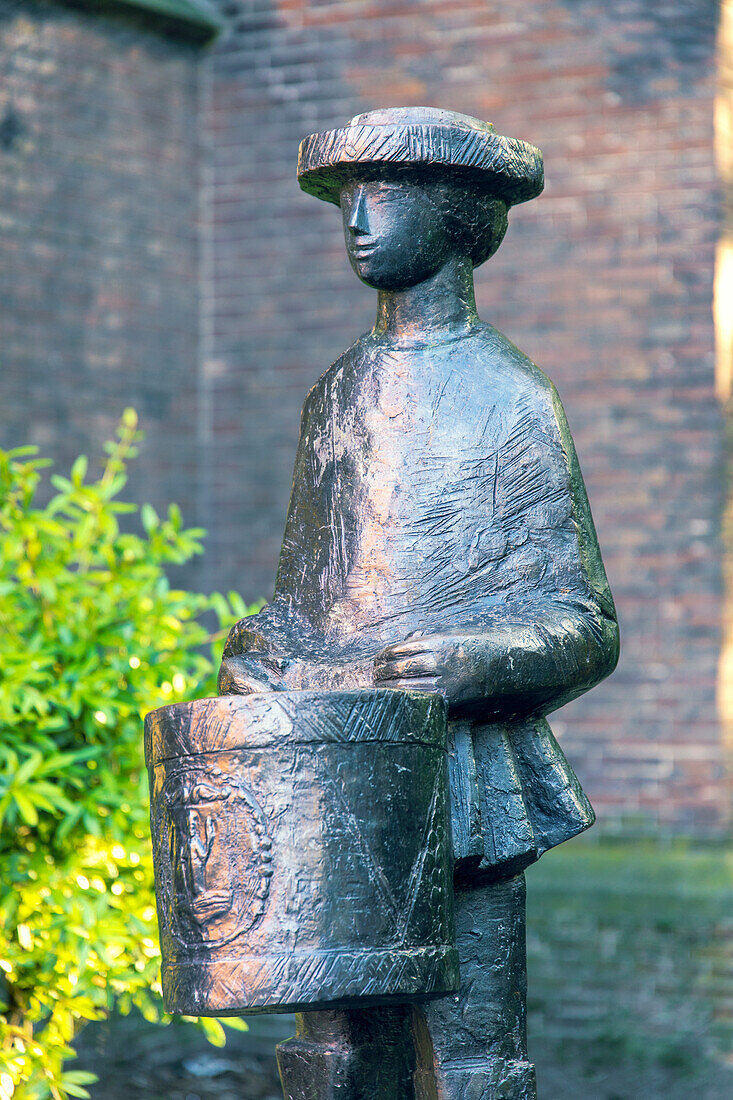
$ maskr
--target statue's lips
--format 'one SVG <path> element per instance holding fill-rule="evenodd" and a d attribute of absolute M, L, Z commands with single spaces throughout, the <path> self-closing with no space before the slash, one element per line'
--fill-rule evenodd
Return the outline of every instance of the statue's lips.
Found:
<path fill-rule="evenodd" d="M 188 907 L 194 919 L 200 922 L 208 921 L 226 913 L 231 909 L 233 897 L 231 891 L 206 891 L 195 898 Z"/>
<path fill-rule="evenodd" d="M 377 247 L 377 242 L 354 244 L 349 247 L 350 254 L 356 258 L 364 258 L 370 255 Z"/>

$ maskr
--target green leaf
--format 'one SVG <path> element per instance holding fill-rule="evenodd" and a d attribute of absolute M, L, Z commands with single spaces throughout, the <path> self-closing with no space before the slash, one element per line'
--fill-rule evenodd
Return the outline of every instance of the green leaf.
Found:
<path fill-rule="evenodd" d="M 141 718 L 147 711 L 171 701 L 171 684 L 176 695 L 213 694 L 220 648 L 207 654 L 210 610 L 216 608 L 227 626 L 248 612 L 238 594 L 208 596 L 171 588 L 165 570 L 200 553 L 202 530 L 184 529 L 180 510 L 172 504 L 163 522 L 149 505 L 140 510 L 145 536 L 118 531 L 118 515 L 138 510 L 136 504 L 123 499 L 128 464 L 141 437 L 133 409 L 124 413 L 115 441 L 105 446 L 105 467 L 98 477 L 84 456 L 73 464 L 69 478 L 48 472 L 33 448 L 0 453 L 0 595 L 3 619 L 0 643 L 0 936 L 5 936 L 1 955 L 10 968 L 0 995 L 11 1003 L 20 1029 L 34 1038 L 26 1047 L 17 1098 L 47 1100 L 53 1089 L 59 1097 L 85 1097 L 93 1077 L 68 1070 L 74 1036 L 84 1021 L 100 1018 L 113 1007 L 125 1013 L 136 1007 L 151 1021 L 159 1020 L 163 1006 L 152 990 L 159 965 Z M 222 1045 L 226 1035 L 219 1020 L 201 1024 L 213 1044 Z M 235 1018 L 226 1024 L 238 1030 L 246 1025 Z"/>
<path fill-rule="evenodd" d="M 38 825 L 39 817 L 36 808 L 25 793 L 17 790 L 13 792 L 13 798 L 16 804 L 21 817 L 25 824 L 32 827 Z"/>
<path fill-rule="evenodd" d="M 160 521 L 155 509 L 147 503 L 142 505 L 140 512 L 142 525 L 149 536 L 159 527 Z"/>
<path fill-rule="evenodd" d="M 226 1036 L 223 1028 L 218 1019 L 205 1017 L 200 1017 L 199 1023 L 206 1036 L 207 1040 L 213 1045 L 217 1047 L 224 1047 L 226 1044 Z"/>
<path fill-rule="evenodd" d="M 75 1070 L 64 1073 L 62 1080 L 64 1087 L 68 1088 L 68 1084 L 83 1085 L 96 1083 L 99 1079 L 97 1075 L 88 1071 Z"/>
<path fill-rule="evenodd" d="M 74 462 L 71 469 L 71 481 L 77 487 L 82 485 L 86 476 L 88 468 L 88 460 L 86 455 L 80 455 Z"/>
<path fill-rule="evenodd" d="M 18 769 L 13 778 L 13 785 L 22 786 L 38 769 L 43 762 L 43 758 L 41 752 L 31 752 L 30 756 Z"/>
<path fill-rule="evenodd" d="M 247 1022 L 240 1017 L 222 1017 L 219 1021 L 224 1027 L 233 1030 L 243 1032 L 249 1030 Z"/>
<path fill-rule="evenodd" d="M 84 1088 L 68 1081 L 68 1074 L 62 1080 L 61 1084 L 64 1091 L 71 1096 L 83 1098 L 83 1100 L 89 1100 L 91 1094 Z"/>

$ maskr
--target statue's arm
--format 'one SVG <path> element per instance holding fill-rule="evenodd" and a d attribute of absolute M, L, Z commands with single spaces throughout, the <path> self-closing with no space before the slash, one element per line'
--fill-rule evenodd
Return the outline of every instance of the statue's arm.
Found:
<path fill-rule="evenodd" d="M 594 616 L 582 610 L 536 607 L 536 614 L 511 622 L 495 622 L 483 632 L 463 630 L 416 638 L 385 648 L 375 659 L 375 682 L 409 689 L 438 691 L 445 695 L 453 711 L 481 717 L 548 713 L 593 687 L 614 669 L 618 654 L 618 629 L 616 623 L 603 617 L 594 621 Z"/>
<path fill-rule="evenodd" d="M 507 537 L 506 555 L 493 568 L 501 572 L 502 609 L 474 620 L 470 627 L 449 628 L 438 634 L 410 638 L 384 649 L 375 660 L 375 681 L 389 685 L 443 692 L 454 711 L 480 716 L 548 713 L 593 687 L 613 670 L 618 658 L 618 627 L 579 466 L 565 416 L 554 390 L 549 385 L 542 398 L 520 417 L 500 450 L 493 522 L 500 525 Z"/>

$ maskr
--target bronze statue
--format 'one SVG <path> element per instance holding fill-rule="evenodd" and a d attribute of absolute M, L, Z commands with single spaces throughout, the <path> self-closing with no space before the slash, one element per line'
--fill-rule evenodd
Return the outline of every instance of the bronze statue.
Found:
<path fill-rule="evenodd" d="M 535 1097 L 534 1071 L 526 1052 L 523 870 L 547 850 L 592 825 L 593 812 L 544 715 L 586 691 L 614 669 L 619 651 L 616 617 L 570 432 L 554 386 L 530 360 L 475 312 L 472 269 L 492 255 L 504 237 L 509 206 L 538 196 L 544 183 L 540 151 L 473 118 L 430 108 L 397 108 L 361 114 L 341 129 L 312 135 L 301 143 L 298 172 L 301 188 L 341 207 L 348 255 L 357 277 L 378 291 L 377 322 L 320 377 L 305 401 L 292 492 L 273 600 L 262 612 L 235 625 L 226 644 L 220 677 L 220 694 L 293 702 L 301 692 L 325 706 L 340 693 L 442 696 L 447 704 L 447 746 L 459 987 L 447 952 L 439 975 L 418 975 L 401 990 L 378 977 L 342 996 L 300 1002 L 297 1037 L 281 1045 L 278 1055 L 285 1096 L 293 1100 L 516 1100 Z M 374 781 L 371 809 L 351 818 L 378 822 L 385 866 L 398 850 L 409 811 L 390 814 L 400 775 L 384 765 L 384 788 Z M 453 929 L 439 869 L 431 897 L 443 916 L 410 951 L 432 950 Z M 333 805 L 323 782 L 319 799 L 300 805 L 303 822 Z M 343 907 L 352 903 L 347 873 L 339 879 Z M 437 765 L 425 789 L 439 790 Z M 374 732 L 374 752 L 383 752 L 382 733 Z M 426 815 L 421 793 L 414 812 Z"/>

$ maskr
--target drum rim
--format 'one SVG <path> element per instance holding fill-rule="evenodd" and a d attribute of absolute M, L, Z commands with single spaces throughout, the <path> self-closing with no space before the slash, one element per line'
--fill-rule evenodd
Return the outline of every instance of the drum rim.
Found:
<path fill-rule="evenodd" d="M 420 744 L 446 751 L 447 708 L 445 700 L 440 694 L 387 688 L 368 689 L 267 692 L 216 697 L 167 705 L 148 713 L 145 718 L 145 762 L 150 768 L 170 760 L 209 753 L 314 744 L 353 745 L 368 742 L 383 744 Z M 388 705 L 396 695 L 402 702 L 395 708 Z M 360 728 L 356 728 L 361 707 L 364 711 Z M 381 718 L 388 719 L 383 730 L 378 724 Z M 330 711 L 336 720 L 330 720 Z"/>

